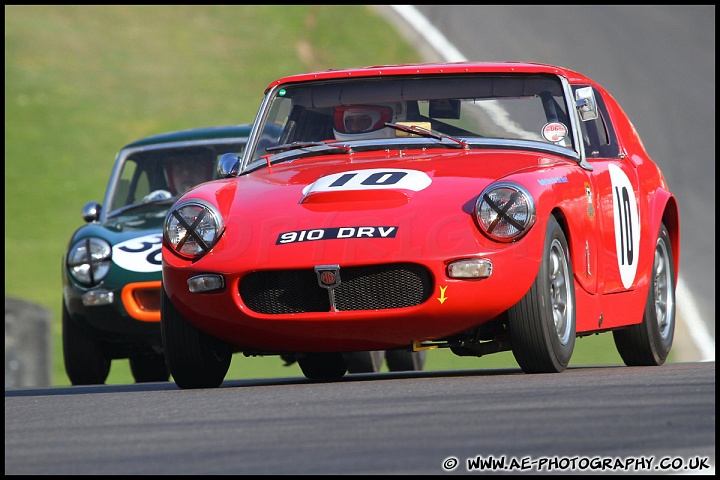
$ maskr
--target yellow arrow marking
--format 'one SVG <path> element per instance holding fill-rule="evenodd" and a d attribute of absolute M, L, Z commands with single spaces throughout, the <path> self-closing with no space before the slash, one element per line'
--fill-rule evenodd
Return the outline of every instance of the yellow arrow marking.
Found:
<path fill-rule="evenodd" d="M 448 297 L 445 297 L 445 292 L 447 288 L 447 286 L 443 287 L 439 287 L 441 292 L 441 296 L 437 298 L 442 305 L 444 302 Z"/>

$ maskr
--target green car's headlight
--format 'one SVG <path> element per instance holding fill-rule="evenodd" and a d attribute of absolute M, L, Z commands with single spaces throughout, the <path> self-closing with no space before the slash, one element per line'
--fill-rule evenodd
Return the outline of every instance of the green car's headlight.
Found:
<path fill-rule="evenodd" d="M 491 185 L 483 191 L 476 202 L 475 213 L 478 224 L 483 232 L 491 239 L 501 242 L 511 242 L 519 239 L 527 232 L 534 223 L 536 213 L 533 198 L 524 188 L 514 183 L 506 182 Z"/>
<path fill-rule="evenodd" d="M 80 240 L 73 245 L 68 252 L 67 259 L 67 268 L 70 275 L 79 283 L 85 286 L 90 287 L 97 285 L 107 276 L 111 265 L 112 249 L 110 243 L 100 238 L 91 237 Z"/>
<path fill-rule="evenodd" d="M 218 240 L 223 230 L 223 219 L 213 205 L 200 200 L 188 200 L 177 204 L 170 210 L 165 220 L 163 232 L 166 242 L 175 253 L 186 258 L 197 258 L 209 252 Z"/>

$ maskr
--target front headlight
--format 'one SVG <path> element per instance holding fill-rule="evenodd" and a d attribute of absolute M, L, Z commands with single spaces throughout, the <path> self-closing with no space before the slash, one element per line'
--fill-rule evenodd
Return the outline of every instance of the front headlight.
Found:
<path fill-rule="evenodd" d="M 511 242 L 519 239 L 529 230 L 535 220 L 535 206 L 531 195 L 522 187 L 517 184 L 509 182 L 505 183 L 498 183 L 491 185 L 483 191 L 476 202 L 475 213 L 478 224 L 483 232 L 491 239 L 502 242 Z"/>
<path fill-rule="evenodd" d="M 223 223 L 222 218 L 216 209 L 208 203 L 200 200 L 188 200 L 175 205 L 169 212 L 166 218 L 163 231 L 164 237 L 169 246 L 179 255 L 186 258 L 194 258 L 204 255 L 215 245 L 223 231 Z"/>
<path fill-rule="evenodd" d="M 67 257 L 67 266 L 69 274 L 78 282 L 83 285 L 89 287 L 99 284 L 107 275 L 109 271 L 111 263 L 112 250 L 109 242 L 99 238 L 92 237 L 83 239 L 74 244 L 69 251 Z"/>

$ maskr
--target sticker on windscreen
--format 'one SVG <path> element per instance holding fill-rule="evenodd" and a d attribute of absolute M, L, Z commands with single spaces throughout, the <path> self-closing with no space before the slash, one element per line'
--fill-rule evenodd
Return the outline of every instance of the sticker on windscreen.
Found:
<path fill-rule="evenodd" d="M 559 122 L 552 122 L 545 125 L 542 130 L 542 134 L 544 139 L 550 142 L 557 143 L 563 142 L 568 133 L 567 127 L 563 124 Z"/>
<path fill-rule="evenodd" d="M 119 243 L 113 247 L 112 258 L 117 265 L 126 270 L 138 272 L 157 272 L 161 271 L 162 265 L 162 234 L 154 234 L 135 238 Z"/>

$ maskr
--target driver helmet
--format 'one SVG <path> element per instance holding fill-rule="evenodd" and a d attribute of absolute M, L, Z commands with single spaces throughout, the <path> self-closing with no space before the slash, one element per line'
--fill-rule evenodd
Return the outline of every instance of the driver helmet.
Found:
<path fill-rule="evenodd" d="M 388 104 L 360 105 L 339 106 L 334 109 L 334 126 L 333 130 L 336 140 L 359 140 L 385 138 L 391 138 L 395 136 L 394 130 L 385 127 L 385 123 L 392 123 L 405 120 L 405 107 L 404 102 L 396 102 Z"/>

